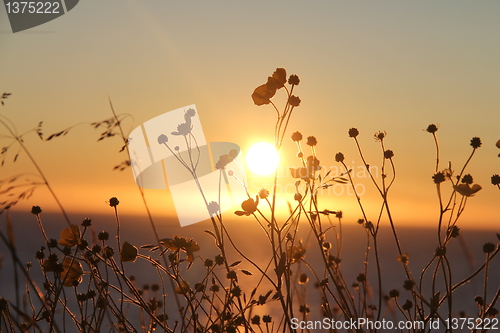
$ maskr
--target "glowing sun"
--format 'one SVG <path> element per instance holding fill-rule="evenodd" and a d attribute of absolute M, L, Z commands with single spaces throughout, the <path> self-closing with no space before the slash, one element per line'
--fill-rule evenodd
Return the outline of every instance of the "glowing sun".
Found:
<path fill-rule="evenodd" d="M 275 171 L 278 165 L 279 161 L 279 157 L 278 153 L 273 145 L 268 143 L 260 142 L 252 145 L 248 150 L 246 154 L 246 164 L 250 171 L 258 175 L 267 175 Z"/>

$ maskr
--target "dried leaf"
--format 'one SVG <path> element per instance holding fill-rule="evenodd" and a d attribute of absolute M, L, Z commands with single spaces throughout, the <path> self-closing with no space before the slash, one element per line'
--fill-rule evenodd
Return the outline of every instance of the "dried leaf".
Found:
<path fill-rule="evenodd" d="M 234 267 L 240 264 L 242 261 L 237 261 L 235 262 L 228 266 L 230 267 Z"/>

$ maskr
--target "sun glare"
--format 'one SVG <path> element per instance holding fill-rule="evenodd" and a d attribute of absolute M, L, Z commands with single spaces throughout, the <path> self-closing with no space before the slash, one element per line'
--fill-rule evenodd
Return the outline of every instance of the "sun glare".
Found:
<path fill-rule="evenodd" d="M 248 150 L 246 154 L 246 164 L 250 171 L 255 174 L 260 175 L 267 175 L 275 171 L 278 165 L 279 161 L 279 157 L 278 153 L 272 144 L 261 142 L 252 145 Z"/>

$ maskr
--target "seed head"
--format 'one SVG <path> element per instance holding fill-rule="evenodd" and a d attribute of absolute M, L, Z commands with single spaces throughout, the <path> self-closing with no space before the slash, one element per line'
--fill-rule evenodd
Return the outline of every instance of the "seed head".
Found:
<path fill-rule="evenodd" d="M 357 128 L 350 128 L 348 132 L 349 136 L 350 137 L 354 138 L 358 136 L 359 134 L 359 132 Z"/>
<path fill-rule="evenodd" d="M 438 128 L 437 125 L 433 124 L 431 124 L 427 127 L 426 131 L 430 133 L 434 133 L 437 132 Z"/>
<path fill-rule="evenodd" d="M 475 149 L 479 148 L 480 147 L 482 143 L 480 138 L 479 137 L 475 137 L 471 139 L 470 145 Z"/>

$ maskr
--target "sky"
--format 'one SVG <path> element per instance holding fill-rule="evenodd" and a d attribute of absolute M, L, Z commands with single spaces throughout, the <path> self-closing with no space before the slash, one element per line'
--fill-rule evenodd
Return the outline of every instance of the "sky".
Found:
<path fill-rule="evenodd" d="M 500 173 L 500 150 L 494 146 L 500 138 L 500 61 L 500 3 L 460 1 L 314 1 L 251 1 L 108 1 L 86 0 L 64 15 L 43 25 L 18 33 L 11 32 L 4 6 L 0 8 L 0 92 L 12 93 L 0 110 L 0 115 L 9 118 L 20 133 L 28 131 L 42 121 L 44 137 L 77 124 L 93 122 L 111 117 L 109 97 L 117 113 L 131 115 L 123 124 L 128 131 L 165 112 L 196 103 L 207 141 L 224 141 L 238 143 L 244 152 L 253 143 L 260 141 L 272 142 L 275 114 L 271 107 L 254 105 L 250 95 L 278 66 L 301 78 L 294 92 L 302 99 L 289 125 L 289 133 L 296 131 L 318 138 L 317 154 L 325 170 L 336 170 L 335 154 L 341 150 L 346 156 L 346 163 L 356 170 L 362 166 L 353 141 L 346 133 L 354 126 L 360 130 L 359 140 L 371 165 L 381 165 L 380 148 L 372 136 L 378 131 L 387 131 L 386 148 L 394 150 L 397 178 L 389 198 L 398 221 L 404 224 L 435 225 L 438 211 L 435 188 L 431 177 L 435 171 L 435 151 L 432 136 L 424 130 L 431 122 L 439 125 L 442 170 L 451 162 L 454 169 L 459 170 L 471 152 L 470 139 L 479 136 L 483 144 L 467 169 L 484 189 L 468 200 L 462 223 L 479 228 L 498 229 L 500 192 L 490 184 L 490 176 Z M 68 211 L 78 214 L 95 214 L 109 211 L 105 201 L 114 196 L 119 197 L 124 214 L 143 214 L 144 210 L 130 169 L 120 172 L 111 170 L 128 157 L 120 149 L 122 144 L 117 137 L 96 142 L 100 132 L 84 124 L 73 128 L 65 137 L 43 142 L 33 133 L 25 136 L 25 143 Z M 360 216 L 354 197 L 340 190 L 334 194 L 322 196 L 323 208 L 342 209 L 347 220 L 354 223 Z M 147 190 L 146 196 L 154 214 L 166 220 L 173 212 L 167 191 Z M 36 173 L 26 154 L 21 153 L 15 164 L 11 153 L 0 171 L 0 178 L 23 172 Z M 26 210 L 36 204 L 49 211 L 57 209 L 45 188 L 39 188 L 29 200 L 18 205 L 12 210 Z M 361 199 L 375 215 L 381 203 L 365 176 L 358 179 L 366 191 Z M 281 173 L 286 176 L 288 166 L 299 166 L 294 145 L 289 139 L 283 147 Z M 255 193 L 270 180 L 250 176 Z M 294 182 L 284 175 L 283 184 Z M 0 127 L 1 136 L 7 133 Z"/>

